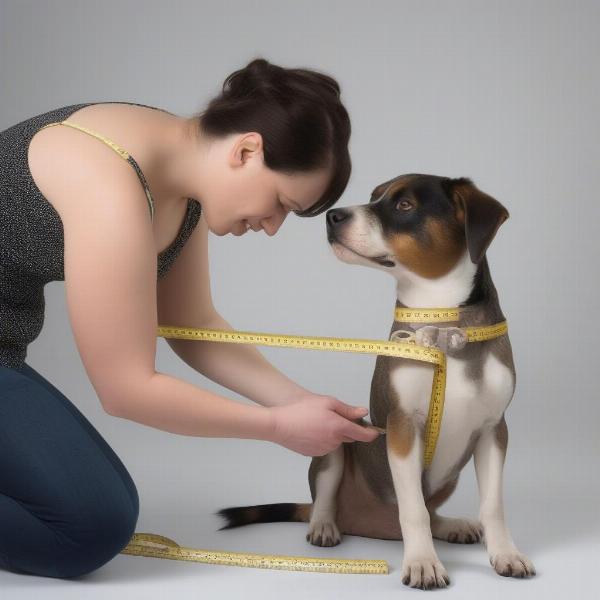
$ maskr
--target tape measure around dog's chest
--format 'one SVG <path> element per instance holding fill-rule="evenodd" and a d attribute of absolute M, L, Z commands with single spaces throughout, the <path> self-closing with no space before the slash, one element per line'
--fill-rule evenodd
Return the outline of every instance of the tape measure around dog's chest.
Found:
<path fill-rule="evenodd" d="M 428 416 L 426 421 L 425 468 L 430 467 L 439 433 L 444 402 L 446 373 L 446 355 L 441 351 L 433 347 L 420 346 L 414 343 L 391 340 L 385 340 L 307 336 L 233 330 L 205 329 L 165 326 L 158 326 L 158 337 L 194 340 L 250 344 L 329 351 L 350 352 L 384 355 L 426 362 L 434 365 L 434 370 Z"/>
<path fill-rule="evenodd" d="M 337 352 L 357 352 L 365 354 L 377 354 L 426 362 L 435 365 L 426 428 L 425 469 L 430 465 L 438 436 L 444 403 L 444 392 L 446 385 L 446 355 L 436 348 L 429 348 L 411 343 L 392 340 L 380 340 L 349 338 L 340 338 L 294 335 L 218 329 L 199 329 L 188 327 L 178 327 L 160 326 L 157 334 L 162 337 L 215 342 L 227 342 L 237 344 L 256 344 L 264 346 L 278 346 L 286 348 L 302 348 L 306 350 L 323 350 Z"/>
<path fill-rule="evenodd" d="M 431 465 L 440 429 L 444 403 L 446 379 L 446 354 L 435 347 L 428 347 L 405 341 L 310 336 L 230 330 L 177 327 L 165 325 L 158 326 L 158 337 L 273 346 L 328 351 L 352 352 L 383 355 L 429 363 L 434 365 L 434 369 L 431 394 L 425 429 L 424 469 Z M 397 308 L 395 312 L 395 320 L 409 322 L 440 322 L 457 321 L 460 317 L 460 308 L 446 309 L 429 309 Z M 483 341 L 495 338 L 506 333 L 508 328 L 506 320 L 492 325 L 467 327 L 463 328 L 469 342 Z"/>

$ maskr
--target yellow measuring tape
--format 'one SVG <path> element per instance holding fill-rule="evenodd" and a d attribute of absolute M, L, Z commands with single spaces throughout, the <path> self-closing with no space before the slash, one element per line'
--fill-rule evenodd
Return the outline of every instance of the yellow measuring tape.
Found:
<path fill-rule="evenodd" d="M 386 560 L 336 559 L 313 557 L 259 554 L 195 549 L 180 546 L 171 539 L 154 534 L 144 533 L 134 533 L 132 539 L 121 553 L 167 559 L 199 562 L 223 565 L 286 570 L 341 573 L 388 574 L 388 565 Z"/>
<path fill-rule="evenodd" d="M 418 345 L 412 333 L 407 341 L 304 336 L 233 330 L 206 329 L 166 326 L 158 326 L 158 337 L 287 347 L 320 350 L 377 354 L 426 362 L 434 365 L 434 370 L 431 395 L 425 430 L 426 439 L 424 455 L 425 469 L 430 466 L 439 434 L 444 403 L 446 376 L 446 354 L 437 348 Z M 129 543 L 120 553 L 217 564 L 302 571 L 375 574 L 388 574 L 388 566 L 386 560 L 348 559 L 334 559 L 298 556 L 268 555 L 207 550 L 182 547 L 167 537 L 147 533 L 135 533 Z M 395 320 L 400 322 L 421 323 L 459 321 L 461 308 L 413 308 L 395 307 Z M 506 320 L 492 325 L 461 328 L 470 343 L 496 338 L 506 333 L 508 329 Z"/>

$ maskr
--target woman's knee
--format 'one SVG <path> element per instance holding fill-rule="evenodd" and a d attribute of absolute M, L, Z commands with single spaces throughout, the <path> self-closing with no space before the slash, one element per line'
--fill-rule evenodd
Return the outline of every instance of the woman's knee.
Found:
<path fill-rule="evenodd" d="M 0 516 L 0 534 L 4 534 L 4 543 L 0 545 L 0 566 L 4 563 L 11 568 L 37 574 L 58 577 L 72 577 L 96 570 L 119 553 L 129 542 L 137 524 L 139 509 L 138 492 L 131 476 L 118 457 L 102 437 L 65 397 L 35 379 L 19 375 L 28 385 L 22 386 L 22 380 L 15 381 L 7 400 L 0 404 L 4 410 L 0 423 L 11 435 L 3 437 L 12 444 L 1 447 L 3 459 L 14 476 L 10 481 L 14 505 L 9 502 Z M 8 519 L 13 512 L 15 518 L 8 523 L 26 523 L 28 535 L 24 541 L 16 526 L 1 528 L 3 518 Z M 29 502 L 21 506 L 15 498 L 25 498 Z M 26 400 L 17 396 L 16 391 L 27 393 Z M 36 514 L 37 507 L 41 507 L 40 514 Z"/>
<path fill-rule="evenodd" d="M 16 572 L 58 578 L 72 578 L 88 574 L 102 567 L 120 553 L 129 542 L 135 530 L 138 518 L 138 509 L 130 502 L 112 502 L 109 507 L 102 508 L 98 506 L 81 508 L 68 523 L 63 523 L 60 528 L 54 528 L 54 535 L 51 541 L 47 540 L 43 547 L 38 545 L 25 555 L 6 556 L 0 564 Z"/>
<path fill-rule="evenodd" d="M 70 530 L 64 534 L 65 540 L 62 552 L 57 552 L 54 568 L 55 577 L 68 578 L 84 575 L 95 571 L 110 561 L 124 549 L 132 538 L 138 519 L 138 510 L 129 504 L 119 508 L 114 507 L 109 511 L 98 512 L 95 518 L 80 520 L 72 526 Z"/>

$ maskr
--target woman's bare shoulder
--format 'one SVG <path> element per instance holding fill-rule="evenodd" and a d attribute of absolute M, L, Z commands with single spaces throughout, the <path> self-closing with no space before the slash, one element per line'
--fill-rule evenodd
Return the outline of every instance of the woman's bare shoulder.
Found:
<path fill-rule="evenodd" d="M 76 131 L 71 128 L 57 126 L 39 130 L 33 137 L 28 147 L 27 158 L 29 170 L 33 181 L 45 200 L 49 202 L 64 221 L 73 210 L 79 210 L 81 205 L 91 201 L 92 196 L 88 193 L 92 185 L 98 182 L 98 176 L 104 172 L 104 182 L 112 188 L 125 178 L 125 168 L 132 170 L 128 164 L 120 165 L 126 162 L 106 146 L 88 135 L 83 134 L 75 135 Z"/>
<path fill-rule="evenodd" d="M 97 173 L 97 167 L 111 165 L 116 179 L 122 172 L 127 180 L 131 174 L 137 177 L 133 168 L 108 145 L 97 138 L 79 130 L 66 126 L 55 126 L 41 129 L 34 134 L 30 141 L 27 152 L 28 167 L 33 181 L 42 194 L 54 207 L 61 216 L 71 208 L 61 191 L 64 186 L 79 187 L 82 194 L 82 202 L 85 202 L 87 188 Z M 150 124 L 155 111 L 142 107 L 119 104 L 102 104 L 83 107 L 71 115 L 65 122 L 72 122 L 97 132 L 125 149 L 135 157 L 138 164 L 142 165 L 146 163 L 151 152 L 151 146 L 148 134 L 144 132 L 144 126 Z"/>

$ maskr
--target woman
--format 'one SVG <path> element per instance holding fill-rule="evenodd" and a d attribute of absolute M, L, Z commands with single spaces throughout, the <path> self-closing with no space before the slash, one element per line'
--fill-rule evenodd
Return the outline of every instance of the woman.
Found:
<path fill-rule="evenodd" d="M 262 405 L 244 405 L 155 370 L 156 324 L 209 328 L 232 329 L 211 304 L 207 249 L 208 230 L 218 235 L 244 235 L 249 228 L 273 236 L 291 210 L 300 216 L 317 216 L 337 201 L 347 184 L 351 168 L 347 147 L 351 126 L 335 79 L 304 69 L 285 69 L 258 58 L 231 75 L 203 113 L 187 119 L 148 105 L 120 102 L 86 103 L 59 108 L 19 123 L 0 134 L 0 394 L 0 566 L 19 572 L 64 578 L 92 572 L 124 549 L 135 530 L 140 505 L 134 481 L 114 451 L 71 401 L 26 362 L 27 345 L 40 333 L 44 317 L 43 287 L 48 281 L 64 280 L 70 321 L 83 364 L 105 410 L 110 414 L 182 435 L 266 439 L 308 456 L 325 455 L 345 441 L 372 441 L 378 432 L 353 422 L 367 412 L 328 396 L 313 393 L 288 379 L 265 359 L 254 346 L 172 339 L 167 341 L 182 359 L 206 376 Z"/>

